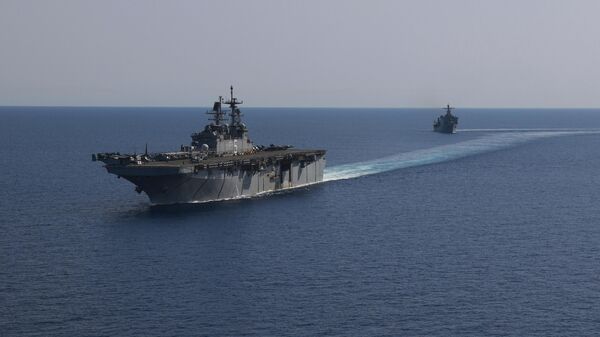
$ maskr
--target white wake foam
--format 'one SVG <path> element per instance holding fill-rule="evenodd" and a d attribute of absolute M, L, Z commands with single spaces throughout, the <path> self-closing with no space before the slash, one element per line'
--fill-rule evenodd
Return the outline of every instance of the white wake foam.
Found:
<path fill-rule="evenodd" d="M 324 175 L 324 181 L 348 179 L 405 168 L 437 163 L 502 149 L 538 139 L 543 138 L 569 135 L 596 134 L 600 133 L 598 130 L 578 130 L 530 131 L 503 129 L 480 129 L 479 131 L 485 131 L 490 132 L 479 138 L 452 144 L 445 145 L 398 154 L 378 159 L 335 166 L 326 169 Z"/>

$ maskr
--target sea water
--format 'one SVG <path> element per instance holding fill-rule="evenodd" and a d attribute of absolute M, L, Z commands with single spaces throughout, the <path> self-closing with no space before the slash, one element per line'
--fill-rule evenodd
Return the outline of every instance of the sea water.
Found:
<path fill-rule="evenodd" d="M 232 335 L 290 335 L 301 336 L 322 335 L 537 336 L 594 335 L 600 328 L 600 177 L 600 110 L 554 109 L 457 109 L 459 132 L 453 135 L 433 133 L 430 126 L 442 109 L 348 109 L 244 108 L 251 138 L 258 144 L 292 144 L 299 148 L 327 148 L 325 183 L 244 200 L 153 208 L 144 194 L 138 195 L 131 184 L 108 173 L 90 155 L 98 151 L 143 152 L 147 143 L 151 152 L 177 149 L 206 124 L 205 108 L 82 108 L 2 107 L 0 113 L 0 335 L 72 336 L 77 335 Z"/>

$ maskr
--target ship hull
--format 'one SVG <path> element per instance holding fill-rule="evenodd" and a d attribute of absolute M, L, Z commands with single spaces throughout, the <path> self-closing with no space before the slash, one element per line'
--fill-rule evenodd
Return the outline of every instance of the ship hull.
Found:
<path fill-rule="evenodd" d="M 434 131 L 436 132 L 443 133 L 452 134 L 456 133 L 457 124 L 444 124 L 444 125 L 438 126 L 434 126 Z"/>
<path fill-rule="evenodd" d="M 187 203 L 195 203 L 251 197 L 270 192 L 313 184 L 322 181 L 325 164 L 325 157 L 320 157 L 313 161 L 307 162 L 294 161 L 288 162 L 275 162 L 260 168 L 251 170 L 241 166 L 222 168 L 209 168 L 187 173 L 183 172 L 175 173 L 167 171 L 163 174 L 156 170 L 143 174 L 117 168 L 109 169 L 111 173 L 116 174 L 132 182 L 137 186 L 137 190 L 145 192 L 152 203 L 157 205 Z"/>

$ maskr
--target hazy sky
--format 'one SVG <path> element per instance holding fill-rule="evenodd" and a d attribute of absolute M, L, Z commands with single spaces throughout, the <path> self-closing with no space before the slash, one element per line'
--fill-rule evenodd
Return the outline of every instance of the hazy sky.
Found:
<path fill-rule="evenodd" d="M 334 106 L 429 107 L 450 104 L 465 107 L 600 107 L 600 1 L 596 0 L 475 0 L 351 1 L 347 0 L 159 1 L 142 0 L 54 1 L 0 0 L 0 105 L 74 105 L 207 106 L 219 95 L 225 95 L 231 83 L 248 106 Z"/>

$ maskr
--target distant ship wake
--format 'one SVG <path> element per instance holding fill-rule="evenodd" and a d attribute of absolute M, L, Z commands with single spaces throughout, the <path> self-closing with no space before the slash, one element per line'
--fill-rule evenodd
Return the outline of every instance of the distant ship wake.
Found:
<path fill-rule="evenodd" d="M 329 181 L 349 179 L 411 167 L 439 163 L 507 148 L 538 139 L 559 136 L 594 134 L 599 134 L 600 130 L 587 130 L 561 129 L 557 130 L 515 129 L 467 129 L 462 131 L 490 132 L 479 138 L 457 143 L 439 146 L 427 149 L 423 149 L 407 152 L 367 161 L 339 165 L 324 169 L 324 181 Z"/>

